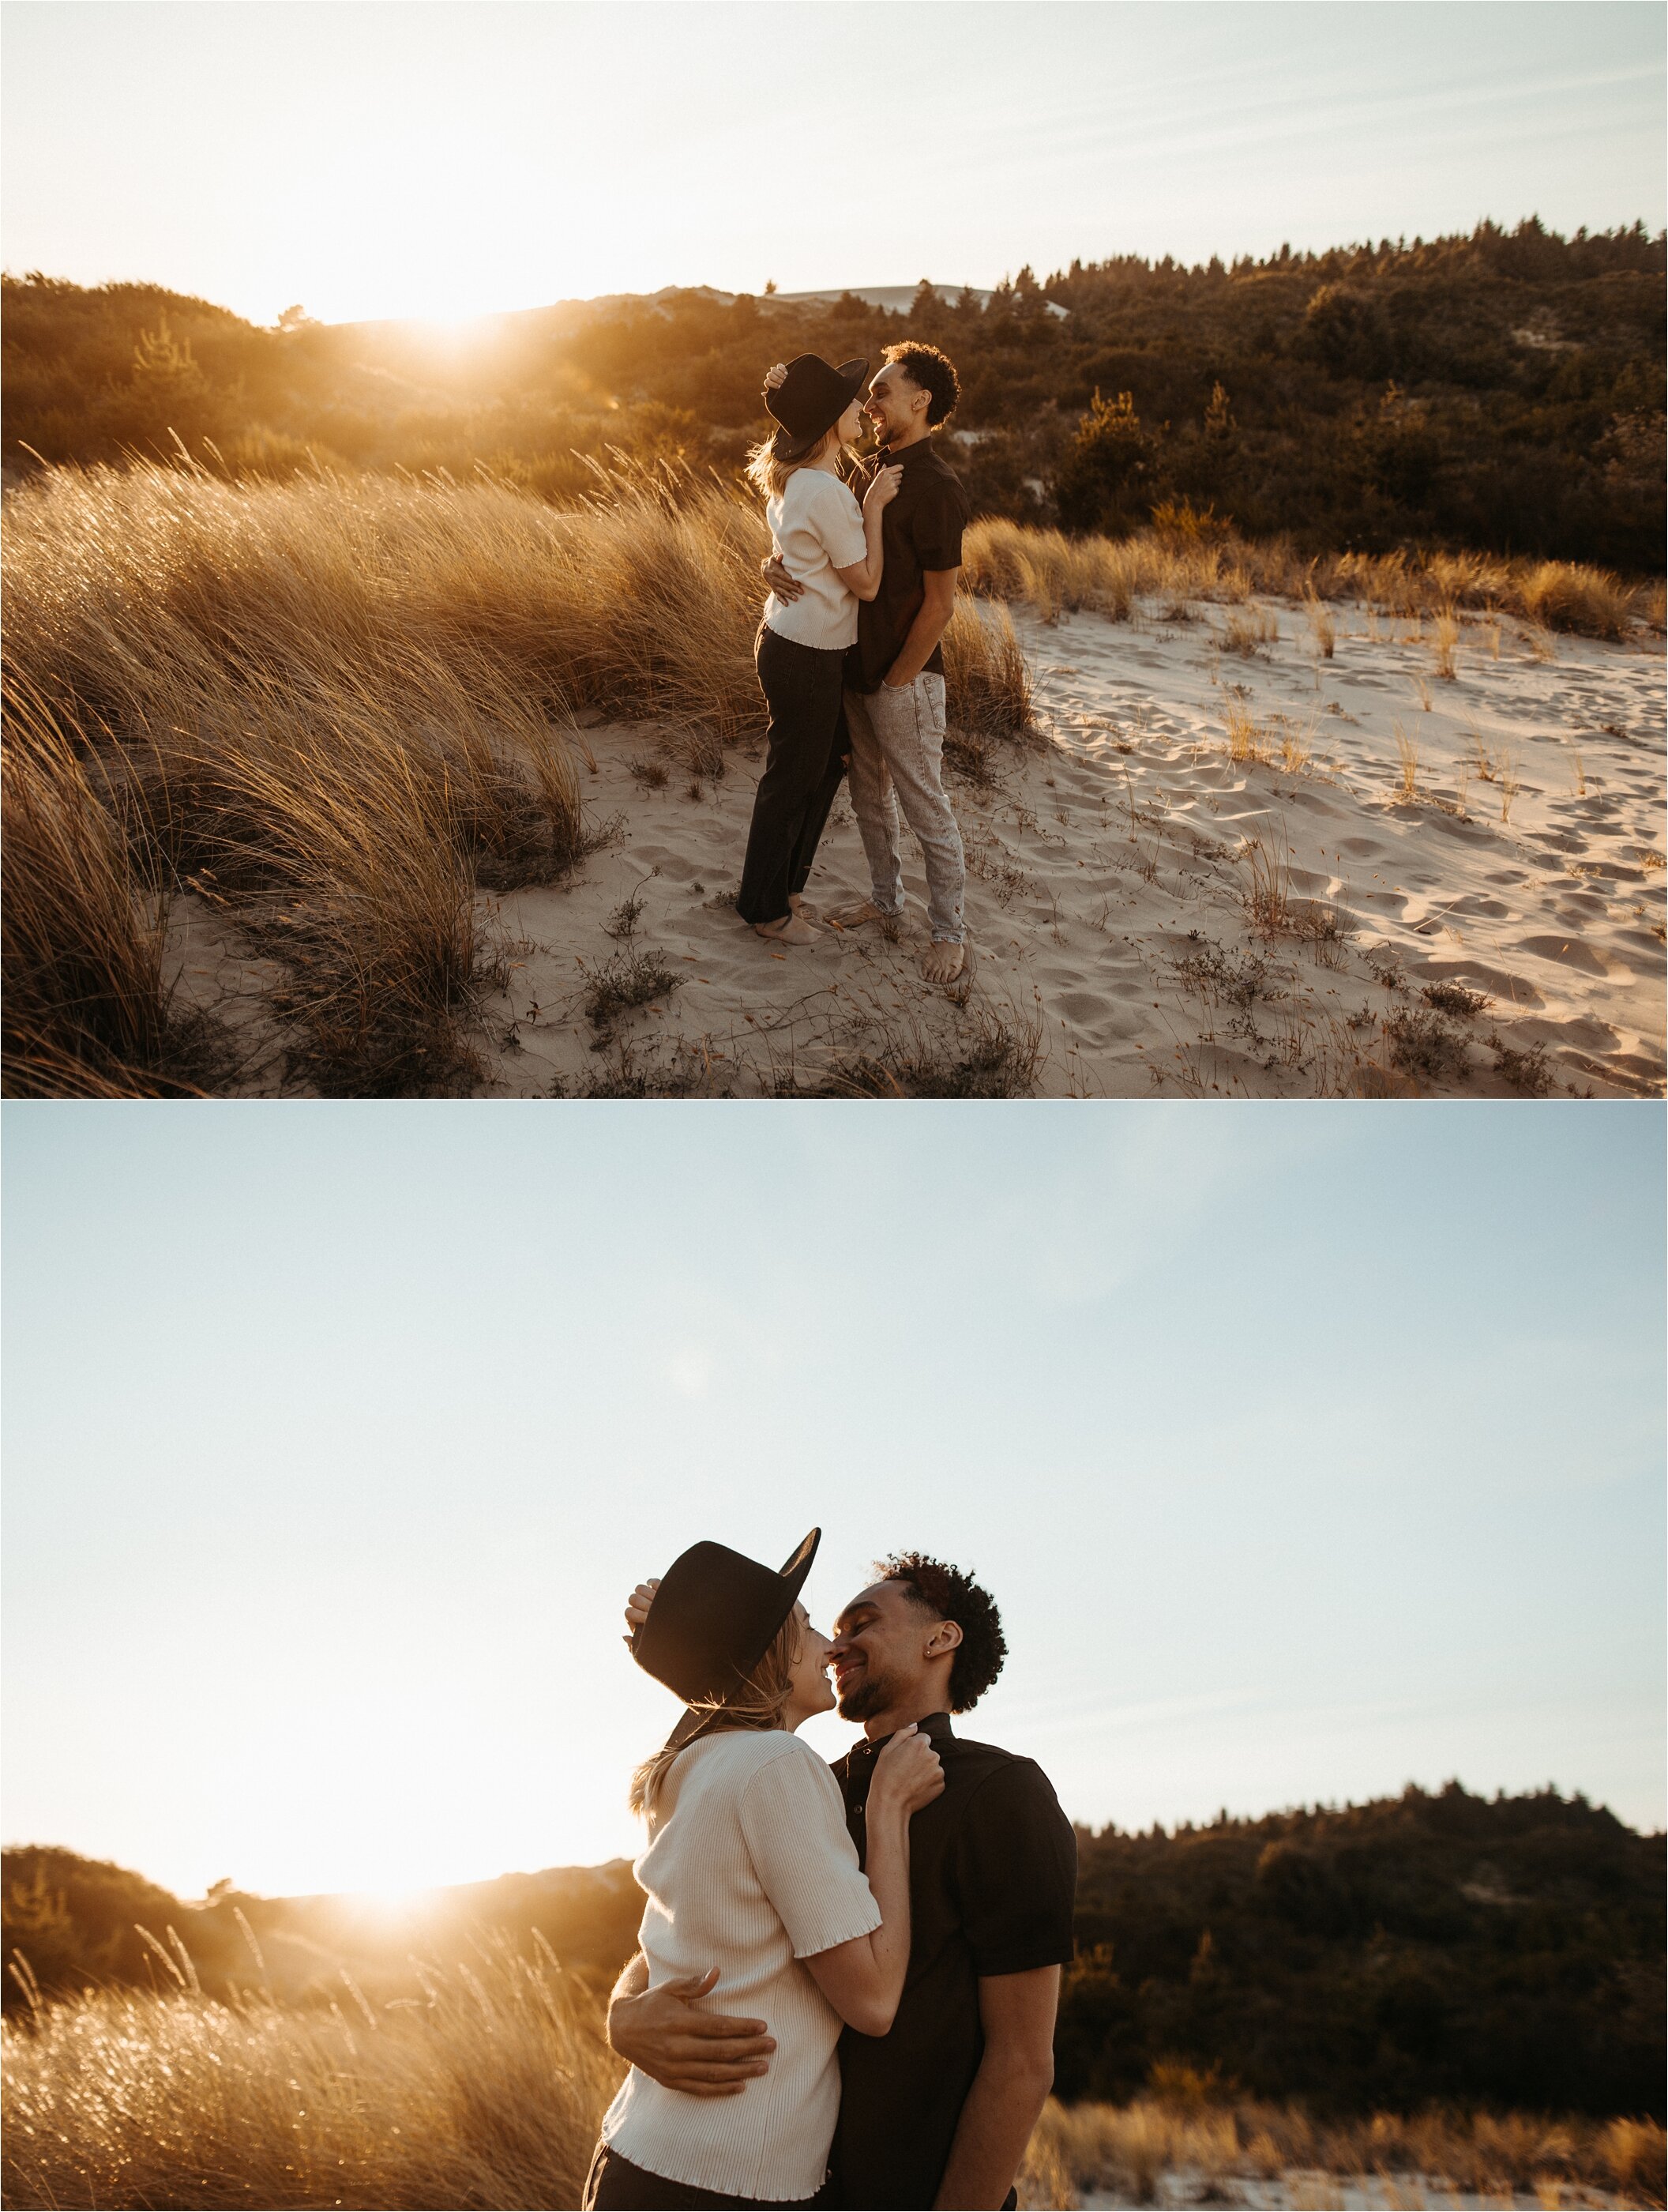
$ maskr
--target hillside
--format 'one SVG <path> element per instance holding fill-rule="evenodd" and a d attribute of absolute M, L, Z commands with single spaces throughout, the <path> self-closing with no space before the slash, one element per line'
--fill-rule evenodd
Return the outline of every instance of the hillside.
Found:
<path fill-rule="evenodd" d="M 1397 1800 L 1134 1835 L 1079 1831 L 1078 1960 L 1068 1977 L 1057 2039 L 1058 2090 L 1067 2099 L 1126 2097 L 1182 2067 L 1254 2097 L 1303 2099 L 1322 2113 L 1412 2109 L 1430 2102 L 1608 2114 L 1662 2112 L 1663 1837 L 1638 1835 L 1599 1808 L 1549 1791 L 1486 1802 L 1453 1784 L 1437 1796 L 1410 1789 Z M 4 1853 L 4 1943 L 9 1960 L 21 1949 L 48 1994 L 106 1984 L 169 1986 L 167 1975 L 133 1925 L 177 1929 L 209 1993 L 258 1979 L 237 1914 L 246 1917 L 281 2001 L 340 1996 L 343 1969 L 378 2003 L 416 1988 L 412 1954 L 450 1966 L 494 1928 L 525 1946 L 537 1931 L 567 1968 L 600 1980 L 630 1954 L 640 1905 L 628 1866 L 554 1870 L 440 1891 L 403 1911 L 352 1896 L 265 1899 L 220 1887 L 206 1905 L 187 1905 L 124 1870 L 60 1850 L 27 1848 Z"/>
<path fill-rule="evenodd" d="M 131 1871 L 57 1847 L 22 1846 L 3 1853 L 3 1948 L 9 1962 L 21 1950 L 46 1996 L 70 1996 L 89 1985 L 169 1986 L 168 1975 L 141 1927 L 168 1945 L 167 1929 L 176 1931 L 207 1994 L 227 1994 L 234 1987 L 269 1986 L 281 2002 L 339 1994 L 343 1969 L 377 2002 L 417 1990 L 411 1954 L 454 1960 L 488 1930 L 504 1930 L 521 1946 L 541 1937 L 567 1967 L 591 1979 L 611 1978 L 633 1948 L 642 1900 L 624 1860 L 597 1868 L 556 1869 L 435 1890 L 404 1903 L 349 1893 L 268 1899 L 220 1883 L 203 1903 L 185 1902 Z M 11 1975 L 4 1990 L 9 2012 L 25 2001 L 17 1977 Z M 258 1960 L 240 1919 L 253 1936 Z"/>
<path fill-rule="evenodd" d="M 1399 1799 L 1144 1835 L 1081 1837 L 1077 1965 L 1069 1979 L 1058 2039 L 1060 2093 L 1066 2097 L 1127 2095 L 1162 2061 L 1216 2068 L 1253 2095 L 1303 2095 L 1320 2109 L 1404 2108 L 1427 2100 L 1603 2112 L 1663 2111 L 1664 1838 L 1633 1832 L 1604 1809 L 1550 1790 L 1488 1802 L 1452 1783 L 1438 1795 L 1410 1788 Z"/>
<path fill-rule="evenodd" d="M 1040 283 L 1028 269 L 989 294 L 877 287 L 860 294 L 732 296 L 702 288 L 555 306 L 448 331 L 421 323 L 321 326 L 292 309 L 278 330 L 260 330 L 211 305 L 133 283 L 88 290 L 38 275 L 4 280 L 5 461 L 89 460 L 211 443 L 234 471 L 282 474 L 307 465 L 309 453 L 357 468 L 490 471 L 561 501 L 580 496 L 592 480 L 581 459 L 615 448 L 644 459 L 676 456 L 730 472 L 765 423 L 757 394 L 767 361 L 803 349 L 877 357 L 884 344 L 914 335 L 943 345 L 959 363 L 964 398 L 952 429 L 976 511 L 1080 529 L 1125 530 L 1183 499 L 1258 538 L 1284 532 L 1305 551 L 1459 546 L 1659 572 L 1664 529 L 1664 240 L 1634 229 L 1566 240 L 1531 222 L 1509 233 L 1487 223 L 1468 236 L 1195 267 L 1130 259 L 1077 264 Z"/>

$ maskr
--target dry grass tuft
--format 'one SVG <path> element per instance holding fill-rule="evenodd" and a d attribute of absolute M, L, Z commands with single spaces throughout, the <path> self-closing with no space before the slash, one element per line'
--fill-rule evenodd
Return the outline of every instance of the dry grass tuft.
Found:
<path fill-rule="evenodd" d="M 1292 906 L 1289 862 L 1282 847 L 1257 836 L 1248 837 L 1241 857 L 1247 872 L 1243 902 L 1253 927 L 1265 935 L 1276 935 L 1292 927 Z"/>
<path fill-rule="evenodd" d="M 1411 804 L 1417 802 L 1418 747 L 1416 742 L 1405 735 L 1398 723 L 1393 726 L 1398 763 L 1398 780 L 1395 793 L 1398 803 Z"/>
<path fill-rule="evenodd" d="M 600 2033 L 597 2005 L 543 1947 L 525 1959 L 499 1941 L 447 1971 L 424 1969 L 425 2002 L 402 2000 L 376 2009 L 349 1984 L 329 2008 L 285 2008 L 252 1996 L 227 2006 L 182 1989 L 167 1996 L 102 1992 L 46 2008 L 33 2026 L 5 2026 L 8 2118 L 4 2147 L 4 2202 L 23 2207 L 569 2207 L 578 2204 L 598 2123 L 619 2075 Z"/>
<path fill-rule="evenodd" d="M 1028 2207 L 1071 2208 L 1092 2191 L 1137 2206 L 1169 2201 L 1223 2204 L 1241 2201 L 1235 2183 L 1286 2181 L 1294 2203 L 1336 2206 L 1343 2180 L 1360 2188 L 1370 2180 L 1386 2203 L 1422 2203 L 1428 2191 L 1510 2200 L 1513 2192 L 1538 2193 L 1547 2203 L 1562 2201 L 1557 2192 L 1604 2191 L 1629 2205 L 1661 2205 L 1664 2194 L 1664 2132 L 1653 2120 L 1557 2120 L 1532 2114 L 1489 2115 L 1434 2111 L 1408 2118 L 1386 2112 L 1330 2124 L 1315 2120 L 1301 2109 L 1227 2099 L 1206 2079 L 1172 2068 L 1181 2086 L 1174 2093 L 1160 2089 L 1123 2107 L 1089 2103 L 1066 2108 L 1051 2099 L 1035 2130 L 1020 2178 L 1020 2203 Z"/>
<path fill-rule="evenodd" d="M 1459 624 L 1451 611 L 1444 610 L 1438 617 L 1434 626 L 1434 671 L 1440 680 L 1452 682 L 1456 680 L 1455 654 L 1459 638 Z"/>
<path fill-rule="evenodd" d="M 25 984 L 9 1037 L 9 1082 L 56 1092 L 73 1061 L 99 1083 L 156 1063 L 157 963 L 161 900 L 186 887 L 216 902 L 284 971 L 273 1006 L 286 1026 L 291 1074 L 327 1091 L 467 1090 L 480 1072 L 469 1037 L 494 959 L 476 922 L 476 893 L 555 878 L 589 849 L 569 737 L 575 707 L 669 722 L 694 778 L 722 775 L 726 746 L 761 719 L 752 654 L 767 535 L 760 513 L 719 483 L 664 469 L 598 471 L 585 502 L 560 511 L 503 483 L 346 477 L 323 471 L 283 483 L 229 483 L 190 466 L 46 470 L 9 501 L 5 557 L 7 671 L 18 696 L 49 702 L 68 731 L 94 733 L 79 754 L 22 737 L 21 836 L 45 836 L 12 946 Z M 1030 727 L 1030 678 L 1006 611 L 958 607 L 946 644 L 951 721 L 979 744 Z M 71 1012 L 100 995 L 69 972 L 101 932 L 124 1018 Z M 151 902 L 118 892 L 123 843 Z"/>
<path fill-rule="evenodd" d="M 166 900 L 156 884 L 140 878 L 120 822 L 105 799 L 78 725 L 21 678 L 6 685 L 3 831 L 8 877 L 0 936 L 0 970 L 3 971 L 4 1070 L 6 1095 L 112 1097 L 192 1094 L 229 1063 L 229 1049 L 212 1023 L 178 1007 L 164 978 Z"/>
<path fill-rule="evenodd" d="M 1155 596 L 1171 603 L 1204 599 L 1237 605 L 1253 594 L 1294 599 L 1308 609 L 1322 601 L 1359 601 L 1402 620 L 1456 615 L 1461 608 L 1603 637 L 1624 636 L 1634 623 L 1662 629 L 1663 592 L 1658 582 L 1631 585 L 1590 567 L 1477 554 L 1337 554 L 1316 560 L 1304 557 L 1285 539 L 1246 543 L 1231 535 L 1192 538 L 1154 528 L 1117 539 L 1035 531 L 998 518 L 975 522 L 964 538 L 964 579 L 973 591 L 1028 603 L 1047 620 L 1083 608 L 1126 620 L 1137 599 Z"/>
<path fill-rule="evenodd" d="M 1222 629 L 1214 634 L 1220 649 L 1248 659 L 1260 653 L 1266 646 L 1277 641 L 1281 634 L 1277 619 L 1265 612 L 1253 611 L 1230 614 Z"/>
<path fill-rule="evenodd" d="M 1331 615 L 1311 587 L 1305 598 L 1304 608 L 1319 657 L 1330 660 L 1335 656 L 1336 630 Z"/>

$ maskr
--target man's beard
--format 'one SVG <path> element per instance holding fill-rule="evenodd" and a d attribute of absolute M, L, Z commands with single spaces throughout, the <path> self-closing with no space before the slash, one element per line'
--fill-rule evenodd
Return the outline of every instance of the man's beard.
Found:
<path fill-rule="evenodd" d="M 876 1677 L 865 1670 L 861 1679 L 850 1691 L 840 1693 L 837 1703 L 838 1716 L 847 1720 L 863 1722 L 884 1711 L 892 1701 L 893 1686 L 883 1677 Z"/>

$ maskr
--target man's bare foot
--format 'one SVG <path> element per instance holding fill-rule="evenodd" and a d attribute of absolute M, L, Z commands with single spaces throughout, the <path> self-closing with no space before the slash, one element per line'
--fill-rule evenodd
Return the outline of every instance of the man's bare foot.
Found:
<path fill-rule="evenodd" d="M 961 943 L 935 940 L 922 958 L 922 971 L 925 980 L 932 984 L 943 985 L 954 982 L 962 972 L 966 957 Z"/>
<path fill-rule="evenodd" d="M 872 921 L 884 921 L 896 917 L 889 916 L 870 900 L 864 900 L 831 910 L 827 918 L 830 924 L 842 929 L 852 929 Z"/>
<path fill-rule="evenodd" d="M 796 914 L 792 913 L 786 917 L 771 923 L 754 925 L 756 933 L 770 942 L 792 945 L 802 945 L 819 942 L 823 933 Z"/>

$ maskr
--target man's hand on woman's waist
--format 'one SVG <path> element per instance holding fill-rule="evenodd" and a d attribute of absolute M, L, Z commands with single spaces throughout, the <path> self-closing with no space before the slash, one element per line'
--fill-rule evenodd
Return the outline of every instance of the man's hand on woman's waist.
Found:
<path fill-rule="evenodd" d="M 607 2027 L 609 2045 L 618 2055 L 664 2087 L 703 2098 L 739 2094 L 749 2080 L 765 2074 L 776 2045 L 763 2021 L 727 2017 L 695 2009 L 693 2001 L 709 1993 L 718 1979 L 718 1969 L 646 1988 L 646 1965 L 640 1954 L 623 1973 L 610 2001 Z"/>

